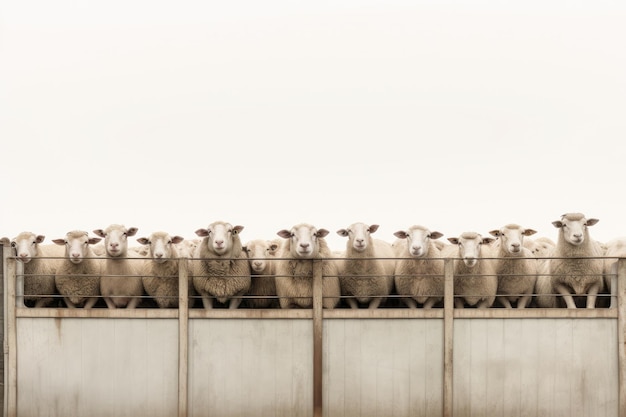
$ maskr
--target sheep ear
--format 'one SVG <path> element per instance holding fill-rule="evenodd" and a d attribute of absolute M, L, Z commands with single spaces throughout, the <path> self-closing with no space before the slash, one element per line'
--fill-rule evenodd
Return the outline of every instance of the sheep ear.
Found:
<path fill-rule="evenodd" d="M 207 229 L 202 229 L 202 228 L 195 231 L 195 234 L 200 237 L 204 237 L 209 236 L 210 233 L 209 232 Z"/>
<path fill-rule="evenodd" d="M 318 229 L 315 235 L 315 236 L 319 238 L 323 238 L 329 234 L 329 231 L 325 229 L 321 228 L 323 229 Z"/>
<path fill-rule="evenodd" d="M 393 235 L 400 239 L 406 239 L 408 237 L 408 233 L 407 233 L 404 231 L 401 230 L 396 232 Z"/>
<path fill-rule="evenodd" d="M 372 224 L 374 225 L 370 225 L 368 230 L 369 230 L 370 235 L 371 233 L 375 233 L 378 230 L 379 226 L 378 224 Z"/>
<path fill-rule="evenodd" d="M 496 240 L 490 237 L 485 237 L 482 239 L 482 243 L 484 244 L 488 244 L 491 243 Z"/>
<path fill-rule="evenodd" d="M 88 243 L 93 245 L 94 244 L 95 244 L 101 241 L 101 238 L 100 238 L 93 237 L 88 239 Z"/>
<path fill-rule="evenodd" d="M 271 254 L 275 254 L 276 250 L 278 249 L 278 245 L 275 243 L 273 243 L 269 245 L 270 252 Z"/>
<path fill-rule="evenodd" d="M 432 231 L 430 234 L 430 239 L 438 239 L 442 237 L 443 235 L 443 233 L 436 231 Z"/>
<path fill-rule="evenodd" d="M 343 237 L 347 237 L 349 234 L 347 230 L 345 229 L 339 229 L 338 231 L 337 229 L 337 234 Z"/>
<path fill-rule="evenodd" d="M 283 238 L 288 239 L 292 237 L 292 236 L 291 232 L 285 229 L 284 229 L 277 232 L 277 235 Z"/>
<path fill-rule="evenodd" d="M 93 233 L 102 238 L 105 238 L 106 236 L 103 229 L 96 229 L 92 231 L 94 232 Z"/>
<path fill-rule="evenodd" d="M 0 243 L 4 246 L 5 245 L 9 245 L 11 243 L 9 238 L 5 237 L 3 237 L 0 239 Z"/>
<path fill-rule="evenodd" d="M 147 245 L 150 243 L 148 239 L 144 237 L 140 237 L 142 238 L 138 238 L 137 240 L 140 244 Z"/>
<path fill-rule="evenodd" d="M 496 229 L 497 230 L 493 230 L 489 232 L 492 235 L 497 237 L 501 235 L 500 230 Z"/>
<path fill-rule="evenodd" d="M 529 236 L 533 235 L 537 233 L 535 230 L 531 229 L 525 229 L 523 233 L 524 236 Z"/>
<path fill-rule="evenodd" d="M 553 221 L 552 223 L 555 228 L 562 228 L 564 224 L 563 223 L 562 221 L 558 220 L 557 221 Z"/>
<path fill-rule="evenodd" d="M 459 243 L 459 241 L 458 237 L 451 237 L 447 239 L 449 240 L 448 241 L 453 244 L 456 245 L 460 244 Z"/>
<path fill-rule="evenodd" d="M 172 242 L 172 243 L 176 244 L 180 243 L 185 240 L 184 239 L 183 237 L 179 236 L 176 235 L 171 238 Z"/>
<path fill-rule="evenodd" d="M 592 219 L 587 219 L 586 224 L 586 226 L 592 226 L 596 224 L 599 220 L 600 219 L 590 218 Z"/>
<path fill-rule="evenodd" d="M 45 236 L 43 235 L 37 235 L 35 242 L 39 244 L 43 242 L 45 240 Z"/>
<path fill-rule="evenodd" d="M 134 227 L 132 227 L 127 229 L 126 234 L 128 236 L 133 236 L 138 232 L 138 228 Z"/>
<path fill-rule="evenodd" d="M 232 229 L 235 234 L 237 234 L 241 232 L 244 228 L 244 227 L 245 226 L 237 225 L 232 228 Z"/>
<path fill-rule="evenodd" d="M 52 242 L 58 245 L 65 245 L 66 243 L 65 239 L 53 239 Z"/>

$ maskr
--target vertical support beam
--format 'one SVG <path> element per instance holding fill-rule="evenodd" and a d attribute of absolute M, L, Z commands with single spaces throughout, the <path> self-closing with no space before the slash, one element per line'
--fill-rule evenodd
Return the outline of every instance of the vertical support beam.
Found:
<path fill-rule="evenodd" d="M 444 366 L 443 389 L 443 417 L 453 417 L 453 362 L 454 306 L 454 296 L 453 273 L 454 259 L 444 259 L 444 339 L 443 343 L 444 347 Z"/>
<path fill-rule="evenodd" d="M 188 356 L 189 336 L 188 323 L 189 313 L 188 309 L 189 303 L 188 281 L 189 273 L 188 261 L 186 257 L 179 260 L 179 301 L 178 316 L 179 322 L 179 362 L 178 367 L 179 371 L 178 378 L 178 417 L 187 417 L 188 413 Z"/>
<path fill-rule="evenodd" d="M 322 344 L 323 340 L 323 306 L 322 302 L 323 296 L 322 285 L 323 281 L 322 272 L 322 260 L 313 260 L 313 354 L 313 417 L 322 417 L 323 411 L 323 396 L 322 392 L 323 386 L 323 348 Z"/>
<path fill-rule="evenodd" d="M 617 264 L 617 288 L 616 292 L 618 297 L 618 348 L 618 370 L 619 374 L 618 378 L 619 388 L 619 409 L 618 416 L 626 416 L 626 328 L 626 259 L 620 258 Z"/>
<path fill-rule="evenodd" d="M 8 290 L 7 286 L 8 276 L 7 259 L 10 254 L 9 240 L 3 238 L 1 241 L 2 246 L 0 246 L 0 266 L 2 269 L 2 276 L 3 280 L 2 287 L 2 344 L 3 348 L 2 371 L 2 416 L 7 416 L 7 380 L 8 346 L 7 333 L 7 298 Z"/>
<path fill-rule="evenodd" d="M 7 375 L 5 382 L 7 395 L 5 399 L 7 411 L 5 417 L 13 417 L 17 416 L 17 358 L 16 313 L 16 307 L 15 303 L 16 291 L 17 260 L 11 258 L 6 259 L 7 267 L 7 273 L 4 278 L 7 283 L 7 294 L 6 301 L 7 307 L 5 319 L 7 323 L 7 330 L 5 337 L 7 342 L 5 345 L 5 352 L 8 352 L 8 360 L 5 364 Z"/>

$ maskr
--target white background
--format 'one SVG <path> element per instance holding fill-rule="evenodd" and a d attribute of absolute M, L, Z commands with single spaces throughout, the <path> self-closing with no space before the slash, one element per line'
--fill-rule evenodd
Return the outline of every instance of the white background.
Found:
<path fill-rule="evenodd" d="M 210 1 L 132 0 L 99 2 L 8 0 L 0 4 L 0 118 L 2 186 L 0 236 L 13 237 L 24 230 L 46 235 L 47 243 L 73 229 L 90 231 L 116 223 L 140 228 L 137 237 L 159 230 L 195 239 L 195 231 L 218 219 L 245 226 L 241 239 L 275 238 L 277 231 L 304 221 L 329 230 L 330 247 L 341 250 L 345 242 L 335 231 L 357 221 L 380 225 L 377 237 L 392 242 L 394 232 L 418 223 L 452 237 L 469 230 L 485 234 L 508 223 L 517 223 L 555 240 L 557 230 L 550 224 L 566 212 L 580 212 L 601 221 L 589 231 L 600 242 L 626 235 L 624 171 L 626 128 L 626 5 L 621 1 L 405 1 L 391 0 L 277 1 Z"/>

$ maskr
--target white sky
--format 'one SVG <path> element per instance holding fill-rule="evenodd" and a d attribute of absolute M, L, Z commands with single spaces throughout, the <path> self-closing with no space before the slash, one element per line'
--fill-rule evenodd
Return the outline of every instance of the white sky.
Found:
<path fill-rule="evenodd" d="M 0 236 L 13 237 L 24 230 L 46 235 L 47 243 L 73 229 L 90 231 L 116 223 L 139 227 L 138 237 L 160 230 L 195 239 L 195 231 L 218 219 L 245 226 L 241 239 L 275 238 L 277 231 L 303 221 L 331 231 L 328 239 L 332 249 L 343 249 L 345 242 L 335 231 L 357 221 L 380 224 L 376 237 L 393 242 L 393 232 L 417 223 L 444 233 L 444 239 L 470 230 L 484 234 L 509 222 L 538 230 L 538 236 L 557 237 L 551 222 L 567 212 L 577 211 L 601 220 L 590 232 L 601 242 L 626 235 L 623 163 L 626 148 L 626 3 L 622 1 L 450 1 L 344 0 L 322 1 L 267 0 L 263 1 L 117 0 L 103 2 L 8 0 L 0 3 L 0 129 L 3 182 Z"/>

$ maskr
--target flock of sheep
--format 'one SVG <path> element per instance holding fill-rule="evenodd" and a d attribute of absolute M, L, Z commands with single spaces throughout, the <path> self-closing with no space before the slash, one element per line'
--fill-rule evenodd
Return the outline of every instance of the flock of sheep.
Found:
<path fill-rule="evenodd" d="M 372 237 L 379 227 L 375 224 L 355 223 L 336 232 L 347 239 L 345 251 L 331 251 L 325 239 L 330 231 L 304 223 L 277 232 L 278 239 L 257 239 L 242 243 L 239 235 L 245 227 L 217 221 L 195 232 L 199 239 L 188 240 L 162 231 L 135 240 L 141 245 L 129 245 L 129 239 L 137 234 L 137 228 L 114 224 L 104 229 L 96 229 L 92 238 L 87 231 L 71 231 L 51 244 L 43 244 L 46 237 L 25 231 L 13 239 L 2 238 L 3 244 L 10 244 L 17 259 L 23 263 L 25 304 L 36 307 L 57 306 L 92 308 L 102 299 L 107 308 L 133 308 L 152 305 L 159 308 L 178 308 L 179 262 L 186 258 L 189 263 L 188 283 L 190 306 L 200 299 L 203 308 L 312 308 L 313 260 L 320 260 L 323 273 L 323 307 L 329 309 L 344 306 L 351 308 L 390 306 L 428 309 L 443 306 L 445 259 L 454 259 L 454 307 L 567 308 L 606 306 L 611 289 L 611 278 L 615 277 L 617 258 L 626 256 L 626 238 L 600 243 L 590 237 L 589 230 L 598 220 L 576 213 L 568 213 L 552 223 L 559 230 L 557 242 L 544 237 L 533 240 L 534 230 L 515 224 L 509 224 L 489 232 L 489 237 L 471 231 L 441 241 L 442 233 L 417 225 L 395 232 L 396 241 L 390 242 Z"/>

